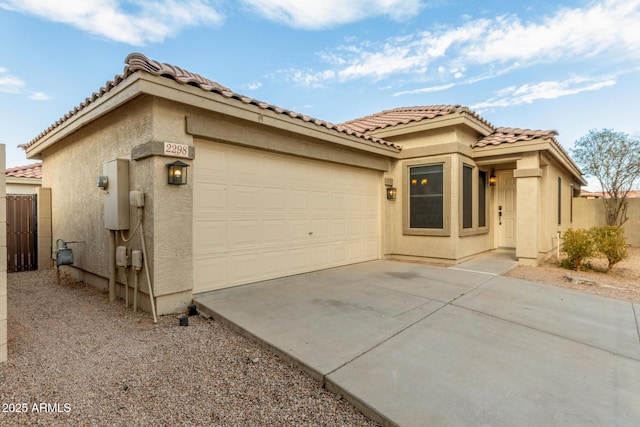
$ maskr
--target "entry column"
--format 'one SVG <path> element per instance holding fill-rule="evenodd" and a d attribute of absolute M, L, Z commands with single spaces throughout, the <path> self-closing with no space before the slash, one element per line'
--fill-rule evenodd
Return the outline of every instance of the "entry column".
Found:
<path fill-rule="evenodd" d="M 521 159 L 517 161 L 517 168 L 514 172 L 514 178 L 516 178 L 517 198 L 517 210 L 518 214 L 516 228 L 516 257 L 518 257 L 520 264 L 527 265 L 537 265 L 538 259 L 538 247 L 540 220 L 540 179 L 542 176 L 538 152 L 532 153 L 525 153 Z"/>

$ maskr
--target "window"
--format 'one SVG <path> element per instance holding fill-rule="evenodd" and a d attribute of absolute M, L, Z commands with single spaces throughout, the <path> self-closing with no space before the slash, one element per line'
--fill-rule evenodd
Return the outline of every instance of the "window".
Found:
<path fill-rule="evenodd" d="M 557 201 L 558 217 L 558 225 L 561 225 L 562 221 L 562 208 L 561 210 L 562 202 L 561 193 L 562 181 L 561 177 L 558 177 Z"/>
<path fill-rule="evenodd" d="M 444 228 L 444 164 L 434 164 L 432 165 L 409 167 L 409 175 L 408 183 L 409 191 L 409 228 L 440 229 Z"/>
<path fill-rule="evenodd" d="M 574 189 L 574 185 L 572 182 L 570 185 L 570 221 L 572 224 L 573 220 L 573 207 Z"/>
<path fill-rule="evenodd" d="M 487 172 L 479 169 L 478 167 L 463 163 L 460 178 L 461 182 L 460 199 L 460 236 L 467 236 L 479 234 L 488 232 L 486 220 L 487 216 Z"/>
<path fill-rule="evenodd" d="M 464 229 L 473 228 L 473 167 L 467 165 L 463 165 L 462 182 L 462 223 Z"/>
<path fill-rule="evenodd" d="M 478 227 L 486 227 L 486 212 L 487 204 L 486 200 L 487 178 L 487 171 L 479 171 L 478 174 Z"/>

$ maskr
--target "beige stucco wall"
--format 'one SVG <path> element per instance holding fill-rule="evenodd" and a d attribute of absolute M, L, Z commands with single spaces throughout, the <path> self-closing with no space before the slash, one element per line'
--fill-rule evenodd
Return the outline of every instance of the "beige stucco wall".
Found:
<path fill-rule="evenodd" d="M 7 342 L 7 275 L 6 262 L 7 258 L 6 247 L 6 233 L 0 233 L 0 255 L 3 259 L 0 263 L 0 363 L 6 362 L 8 357 Z M 0 179 L 0 224 L 3 230 L 6 230 L 6 202 L 5 181 L 6 177 L 4 173 Z M 0 144 L 0 165 L 5 166 L 5 146 Z"/>
<path fill-rule="evenodd" d="M 477 167 L 472 157 L 471 144 L 477 136 L 460 128 L 450 128 L 425 131 L 420 133 L 392 138 L 393 142 L 402 144 L 401 160 L 393 162 L 389 172 L 384 177 L 393 180 L 394 186 L 398 189 L 397 200 L 383 202 L 385 223 L 384 255 L 388 257 L 415 259 L 429 259 L 449 263 L 492 249 L 493 236 L 490 232 L 491 208 L 487 213 L 486 221 L 488 226 L 485 230 L 463 231 L 461 219 L 461 192 L 462 168 L 464 164 Z M 408 203 L 407 168 L 411 166 L 424 165 L 434 163 L 445 163 L 444 193 L 445 197 L 444 206 L 445 235 L 415 235 L 407 233 L 403 226 L 408 214 Z M 492 206 L 492 192 L 487 188 L 487 205 Z"/>
<path fill-rule="evenodd" d="M 141 155 L 152 142 L 172 142 L 193 146 L 194 137 L 224 141 L 258 148 L 291 153 L 305 157 L 367 167 L 382 171 L 388 170 L 389 158 L 375 152 L 388 149 L 375 147 L 368 153 L 313 137 L 306 132 L 295 134 L 300 125 L 296 124 L 289 129 L 278 129 L 165 99 L 143 95 L 81 128 L 42 153 L 43 167 L 43 187 L 51 189 L 51 240 L 79 241 L 68 245 L 74 250 L 75 267 L 61 267 L 79 279 L 103 288 L 107 288 L 109 273 L 109 231 L 105 230 L 103 218 L 104 193 L 95 185 L 95 178 L 103 173 L 103 163 L 118 158 L 129 158 L 129 188 L 145 192 L 144 234 L 156 301 L 156 310 L 160 314 L 182 311 L 191 300 L 193 288 L 193 208 L 192 167 L 188 171 L 188 185 L 172 186 L 167 183 L 167 164 L 175 159 L 158 155 Z M 119 267 L 117 296 L 124 297 L 124 282 L 132 284 L 134 277 L 132 270 L 126 276 L 124 269 Z M 132 249 L 142 249 L 140 233 L 126 244 L 119 235 L 117 245 L 125 245 Z M 136 226 L 137 209 L 130 208 L 130 231 Z M 147 289 L 146 272 L 138 276 L 142 293 Z M 138 300 L 143 309 L 150 310 L 149 299 L 143 295 Z M 323 129 L 312 123 L 313 130 Z M 255 119 L 268 120 L 256 114 Z M 191 159 L 180 159 L 191 165 Z M 352 137 L 345 143 L 353 143 Z"/>
<path fill-rule="evenodd" d="M 174 114 L 164 115 L 164 108 L 152 97 L 140 97 L 84 127 L 43 152 L 43 186 L 51 189 L 51 237 L 55 251 L 56 239 L 78 242 L 69 244 L 74 253 L 74 267 L 61 267 L 79 279 L 103 288 L 108 285 L 110 234 L 104 227 L 104 193 L 96 185 L 96 176 L 103 174 L 103 163 L 118 158 L 129 159 L 129 189 L 145 192 L 144 226 L 147 260 L 150 267 L 158 314 L 170 313 L 185 308 L 191 297 L 191 262 L 189 254 L 191 244 L 190 215 L 179 215 L 191 207 L 190 186 L 168 186 L 166 164 L 175 159 L 153 156 L 138 160 L 130 160 L 133 147 L 155 140 L 189 144 L 192 140 L 184 131 L 184 116 L 181 120 Z M 117 296 L 124 297 L 124 282 L 134 283 L 134 272 L 118 268 Z M 146 270 L 138 275 L 142 294 L 138 299 L 142 309 L 150 309 L 149 299 L 144 295 L 147 289 Z M 130 242 L 126 243 L 118 236 L 117 245 L 127 246 L 132 250 L 143 250 L 139 231 Z M 130 231 L 137 224 L 137 209 L 130 208 Z"/>
<path fill-rule="evenodd" d="M 600 199 L 594 199 L 574 198 L 574 215 L 573 228 L 580 228 L 585 229 L 593 227 L 603 226 L 606 224 L 604 202 Z M 628 244 L 634 247 L 640 247 L 640 198 L 627 199 L 628 203 L 627 221 L 623 226 Z"/>
<path fill-rule="evenodd" d="M 538 244 L 539 258 L 543 258 L 554 253 L 558 243 L 557 235 L 574 226 L 572 221 L 575 221 L 576 207 L 572 204 L 574 200 L 573 191 L 580 188 L 580 184 L 574 180 L 570 174 L 553 161 L 545 161 L 542 167 L 543 173 L 541 185 L 539 209 L 541 226 L 539 230 Z M 561 192 L 560 196 L 561 210 L 561 220 L 559 224 L 558 219 L 558 178 L 561 178 Z"/>

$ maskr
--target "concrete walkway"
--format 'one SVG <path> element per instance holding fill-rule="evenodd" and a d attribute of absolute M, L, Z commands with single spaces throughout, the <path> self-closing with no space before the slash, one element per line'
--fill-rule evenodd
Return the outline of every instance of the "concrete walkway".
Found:
<path fill-rule="evenodd" d="M 451 268 L 390 261 L 375 261 L 195 295 L 195 301 L 201 311 L 226 322 L 292 360 L 333 391 L 347 398 L 369 417 L 386 425 L 424 426 L 638 426 L 640 418 L 640 347 L 639 328 L 640 306 L 614 300 L 499 276 L 514 261 L 506 254 L 501 261 L 495 257 L 482 264 L 475 259 Z"/>

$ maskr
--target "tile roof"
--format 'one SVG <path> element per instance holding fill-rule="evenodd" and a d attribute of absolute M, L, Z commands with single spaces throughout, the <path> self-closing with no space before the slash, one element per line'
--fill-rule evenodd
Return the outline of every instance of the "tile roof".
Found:
<path fill-rule="evenodd" d="M 27 144 L 22 146 L 25 149 L 37 142 L 65 122 L 78 114 L 84 109 L 104 96 L 130 76 L 137 72 L 146 72 L 158 76 L 169 78 L 179 83 L 194 86 L 204 91 L 216 93 L 230 99 L 254 106 L 309 123 L 368 141 L 397 149 L 402 149 L 399 145 L 394 144 L 379 138 L 369 136 L 348 127 L 337 125 L 289 110 L 285 109 L 238 94 L 227 88 L 215 82 L 198 75 L 169 64 L 163 63 L 148 59 L 145 55 L 138 53 L 131 53 L 125 60 L 126 65 L 123 74 L 115 76 L 113 80 L 108 82 L 99 91 L 94 93 L 79 105 L 65 115 Z"/>
<path fill-rule="evenodd" d="M 395 126 L 448 115 L 456 113 L 468 114 L 494 130 L 494 126 L 475 112 L 465 106 L 459 105 L 432 105 L 430 106 L 423 106 L 405 107 L 387 110 L 371 115 L 342 123 L 342 125 L 362 133 L 379 129 Z"/>
<path fill-rule="evenodd" d="M 42 173 L 41 162 L 32 164 L 10 168 L 7 168 L 5 173 L 7 177 L 24 178 L 33 178 L 42 179 Z"/>
<path fill-rule="evenodd" d="M 525 141 L 529 141 L 535 139 L 548 138 L 555 142 L 559 147 L 559 144 L 555 137 L 559 133 L 554 130 L 535 130 L 511 128 L 499 127 L 491 134 L 487 136 L 479 138 L 472 146 L 472 148 L 479 148 L 494 145 L 498 145 L 506 143 L 511 143 Z"/>

